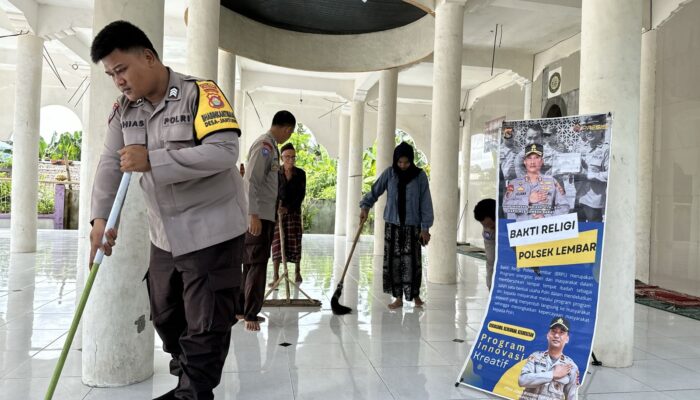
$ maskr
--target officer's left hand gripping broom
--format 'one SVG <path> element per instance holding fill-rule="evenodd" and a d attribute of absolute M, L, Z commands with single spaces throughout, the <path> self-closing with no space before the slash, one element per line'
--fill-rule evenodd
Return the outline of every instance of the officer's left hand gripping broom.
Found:
<path fill-rule="evenodd" d="M 51 400 L 53 396 L 55 389 L 80 321 L 93 284 L 100 265 L 104 256 L 104 250 L 98 249 L 92 264 L 90 272 L 87 279 L 70 328 L 60 356 L 45 396 L 45 400 Z M 115 226 L 116 222 L 121 210 L 127 191 L 132 173 L 128 172 L 123 174 L 105 229 L 105 235 L 103 238 L 103 243 L 107 241 L 106 233 Z"/>

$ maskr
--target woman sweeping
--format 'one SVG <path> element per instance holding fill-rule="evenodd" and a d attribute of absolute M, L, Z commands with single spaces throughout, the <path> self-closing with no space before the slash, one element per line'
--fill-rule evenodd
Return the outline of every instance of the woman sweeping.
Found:
<path fill-rule="evenodd" d="M 383 271 L 383 291 L 392 295 L 396 299 L 387 307 L 395 309 L 403 306 L 403 296 L 408 301 L 413 301 L 418 308 L 424 304 L 419 295 L 422 276 L 422 262 L 421 245 L 426 246 L 430 239 L 429 229 L 433 223 L 433 211 L 429 185 L 426 173 L 414 164 L 414 148 L 403 141 L 395 148 L 392 166 L 384 170 L 372 186 L 371 191 L 364 196 L 360 203 L 360 218 L 363 223 L 367 219 L 369 210 L 383 193 L 387 191 L 387 202 L 384 213 L 385 227 Z"/>

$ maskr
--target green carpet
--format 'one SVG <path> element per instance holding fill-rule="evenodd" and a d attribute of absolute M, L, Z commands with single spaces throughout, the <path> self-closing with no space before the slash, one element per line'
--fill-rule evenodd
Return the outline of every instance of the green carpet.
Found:
<path fill-rule="evenodd" d="M 700 307 L 677 307 L 671 304 L 666 302 L 653 299 L 646 297 L 636 297 L 635 300 L 636 303 L 659 309 L 690 318 L 697 320 L 700 320 Z"/>

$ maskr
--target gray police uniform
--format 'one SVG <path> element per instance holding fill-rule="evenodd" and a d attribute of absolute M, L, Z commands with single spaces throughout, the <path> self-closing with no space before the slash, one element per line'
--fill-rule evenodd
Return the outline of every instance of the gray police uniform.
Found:
<path fill-rule="evenodd" d="M 224 361 L 228 351 L 235 307 L 233 299 L 240 289 L 240 263 L 243 247 L 243 234 L 246 229 L 246 207 L 242 180 L 238 172 L 232 169 L 238 159 L 240 130 L 230 105 L 214 82 L 198 80 L 169 70 L 168 92 L 160 103 L 153 105 L 143 99 L 132 102 L 122 95 L 115 104 L 108 121 L 108 130 L 96 174 L 92 196 L 91 220 L 107 218 L 121 177 L 119 149 L 131 145 L 147 146 L 151 170 L 142 174 L 139 182 L 145 197 L 152 246 L 147 281 L 153 324 L 163 342 L 163 349 L 172 355 L 171 372 L 181 378 L 177 393 L 194 398 L 205 398 L 219 382 Z"/>
<path fill-rule="evenodd" d="M 609 145 L 602 142 L 593 148 L 589 143 L 582 144 L 579 148 L 582 158 L 583 170 L 580 175 L 576 177 L 577 201 L 584 209 L 587 207 L 594 210 L 582 210 L 584 215 L 580 216 L 580 220 L 595 221 L 602 221 L 602 210 L 605 206 L 606 198 L 606 192 L 608 177 L 609 153 Z"/>
<path fill-rule="evenodd" d="M 559 154 L 564 153 L 564 151 L 562 151 L 557 147 L 550 146 L 547 142 L 543 146 L 543 162 L 542 173 L 546 175 L 555 175 L 553 169 L 555 160 Z"/>
<path fill-rule="evenodd" d="M 512 180 L 508 183 L 502 204 L 503 212 L 507 214 L 507 218 L 522 221 L 531 219 L 533 215 L 542 215 L 545 217 L 569 213 L 569 205 L 564 193 L 563 189 L 553 177 L 540 175 L 532 181 L 527 176 Z M 530 204 L 529 198 L 531 191 L 545 191 L 548 197 L 544 203 Z"/>
<path fill-rule="evenodd" d="M 277 212 L 278 186 L 280 164 L 277 143 L 269 131 L 257 138 L 250 148 L 248 164 L 245 175 L 245 180 L 248 193 L 249 205 L 248 215 L 256 214 L 260 218 L 262 227 L 260 235 L 256 237 L 246 232 L 245 241 L 245 251 L 243 259 L 243 269 L 242 292 L 239 299 L 245 321 L 257 321 L 257 315 L 263 306 L 266 277 L 266 269 L 270 254 Z"/>
<path fill-rule="evenodd" d="M 509 180 L 513 179 L 517 177 L 517 172 L 516 163 L 517 153 L 512 149 L 504 145 L 500 153 L 500 163 L 501 171 L 505 180 Z"/>
<path fill-rule="evenodd" d="M 558 359 L 553 360 L 546 351 L 539 351 L 532 354 L 521 371 L 518 381 L 518 385 L 525 388 L 519 400 L 575 400 L 578 381 L 578 367 L 572 359 L 563 354 Z M 553 370 L 556 365 L 568 365 L 572 367 L 568 375 L 558 379 L 554 380 L 553 375 Z"/>

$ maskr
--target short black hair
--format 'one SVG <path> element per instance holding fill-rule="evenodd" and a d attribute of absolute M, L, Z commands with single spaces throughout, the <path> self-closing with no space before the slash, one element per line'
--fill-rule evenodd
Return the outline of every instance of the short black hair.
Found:
<path fill-rule="evenodd" d="M 291 142 L 284 144 L 281 148 L 280 153 L 282 153 L 287 150 L 291 150 L 296 151 L 293 144 Z"/>
<path fill-rule="evenodd" d="M 273 118 L 272 123 L 273 126 L 287 127 L 291 127 L 296 128 L 296 120 L 294 116 L 289 111 L 283 110 L 276 113 Z"/>
<path fill-rule="evenodd" d="M 488 217 L 495 221 L 496 219 L 496 200 L 489 198 L 481 200 L 477 203 L 473 211 L 475 219 L 480 222 L 484 221 L 484 219 Z"/>
<path fill-rule="evenodd" d="M 101 30 L 95 37 L 91 45 L 90 54 L 92 62 L 96 64 L 115 50 L 128 51 L 134 49 L 147 49 L 153 52 L 156 58 L 159 58 L 158 54 L 148 37 L 141 29 L 127 21 L 119 20 L 110 23 Z"/>

